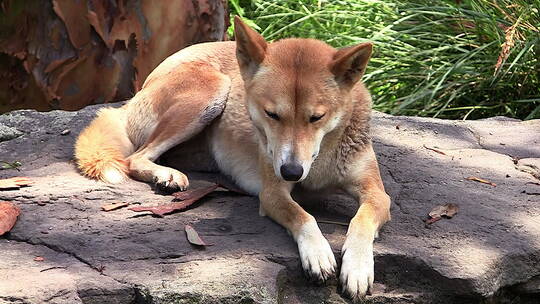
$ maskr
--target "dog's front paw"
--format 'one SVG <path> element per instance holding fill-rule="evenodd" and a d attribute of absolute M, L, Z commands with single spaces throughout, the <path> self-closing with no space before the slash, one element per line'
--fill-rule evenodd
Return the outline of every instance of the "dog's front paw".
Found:
<path fill-rule="evenodd" d="M 324 237 L 318 227 L 315 221 L 304 224 L 298 235 L 297 240 L 300 258 L 304 270 L 309 278 L 318 282 L 323 282 L 334 275 L 336 267 L 336 261 L 332 250 L 328 242 Z"/>
<path fill-rule="evenodd" d="M 364 298 L 366 294 L 371 294 L 373 286 L 374 276 L 373 242 L 368 241 L 364 241 L 349 237 L 345 241 L 342 251 L 342 264 L 340 274 L 340 281 L 343 293 L 355 302 L 357 302 Z"/>
<path fill-rule="evenodd" d="M 154 173 L 154 181 L 156 185 L 160 190 L 169 192 L 174 191 L 181 190 L 179 191 L 184 191 L 189 187 L 189 182 L 187 176 L 179 171 L 171 168 L 164 168 L 166 167 L 160 169 Z"/>

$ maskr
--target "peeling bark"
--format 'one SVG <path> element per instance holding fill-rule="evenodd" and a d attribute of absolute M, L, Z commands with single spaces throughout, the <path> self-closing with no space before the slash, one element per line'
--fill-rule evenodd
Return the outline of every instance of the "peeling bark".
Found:
<path fill-rule="evenodd" d="M 0 112 L 23 108 L 46 110 L 58 109 L 77 110 L 87 105 L 127 99 L 139 90 L 149 73 L 164 59 L 178 50 L 197 42 L 225 40 L 228 23 L 227 0 L 180 0 L 160 2 L 148 0 L 113 0 L 109 1 L 87 0 L 60 0 L 36 1 L 0 0 Z"/>

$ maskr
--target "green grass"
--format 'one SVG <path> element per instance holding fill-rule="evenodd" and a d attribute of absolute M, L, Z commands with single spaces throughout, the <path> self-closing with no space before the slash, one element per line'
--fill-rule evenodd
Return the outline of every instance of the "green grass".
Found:
<path fill-rule="evenodd" d="M 375 45 L 375 51 L 364 79 L 374 98 L 374 109 L 394 114 L 426 116 L 459 119 L 472 119 L 501 115 L 524 119 L 540 118 L 540 0 L 466 0 L 462 1 L 340 0 L 230 0 L 231 16 L 236 14 L 246 19 L 269 41 L 289 37 L 300 37 L 321 39 L 337 48 L 365 41 L 372 41 Z"/>

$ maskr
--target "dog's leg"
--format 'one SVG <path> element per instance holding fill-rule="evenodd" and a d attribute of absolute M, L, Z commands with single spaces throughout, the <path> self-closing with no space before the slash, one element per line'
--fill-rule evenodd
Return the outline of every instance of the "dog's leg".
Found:
<path fill-rule="evenodd" d="M 351 221 L 348 229 L 347 237 L 342 249 L 342 263 L 340 277 L 343 292 L 356 301 L 368 294 L 370 294 L 373 286 L 374 274 L 373 245 L 374 238 L 377 237 L 379 228 L 390 219 L 390 198 L 385 192 L 375 155 L 370 145 L 352 167 L 348 182 L 343 189 L 360 201 L 360 206 L 356 214 Z"/>
<path fill-rule="evenodd" d="M 132 177 L 145 182 L 154 182 L 159 189 L 164 190 L 179 190 L 183 191 L 188 187 L 189 183 L 187 176 L 181 172 L 175 169 L 155 164 L 154 162 L 160 155 L 174 146 L 189 139 L 189 138 L 202 130 L 204 126 L 199 124 L 182 114 L 182 105 L 175 105 L 165 113 L 152 134 L 143 147 L 133 154 L 128 158 L 129 166 L 129 173 Z"/>
<path fill-rule="evenodd" d="M 154 161 L 162 154 L 174 146 L 186 141 L 200 132 L 218 116 L 222 113 L 225 106 L 230 86 L 229 78 L 218 72 L 201 71 L 198 76 L 201 83 L 196 87 L 185 88 L 180 92 L 172 96 L 166 94 L 164 98 L 168 98 L 164 102 L 171 104 L 160 116 L 156 126 L 144 145 L 128 158 L 130 176 L 142 181 L 153 182 L 162 190 L 185 190 L 189 184 L 188 179 L 185 174 L 175 169 L 155 164 Z M 206 72 L 204 79 L 201 75 L 202 72 Z M 185 77 L 193 77 L 193 75 L 185 75 Z"/>
<path fill-rule="evenodd" d="M 297 243 L 300 257 L 303 268 L 307 275 L 312 279 L 322 282 L 334 274 L 336 266 L 335 257 L 329 244 L 321 232 L 314 217 L 308 213 L 297 203 L 291 197 L 292 184 L 279 179 L 276 177 L 271 165 L 261 160 L 262 166 L 262 189 L 259 195 L 260 201 L 260 214 L 268 216 L 287 229 Z"/>

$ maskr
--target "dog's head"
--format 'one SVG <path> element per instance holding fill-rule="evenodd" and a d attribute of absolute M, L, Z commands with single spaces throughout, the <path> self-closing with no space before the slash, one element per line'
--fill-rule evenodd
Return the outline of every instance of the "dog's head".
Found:
<path fill-rule="evenodd" d="M 237 58 L 245 85 L 248 111 L 259 136 L 261 148 L 272 161 L 276 176 L 288 181 L 301 181 L 306 178 L 313 162 L 320 152 L 321 144 L 325 135 L 345 125 L 350 117 L 352 106 L 351 91 L 362 76 L 372 51 L 372 44 L 366 43 L 338 50 L 320 41 L 311 39 L 287 39 L 268 44 L 262 36 L 247 26 L 237 17 L 235 21 L 235 33 L 237 48 Z"/>

